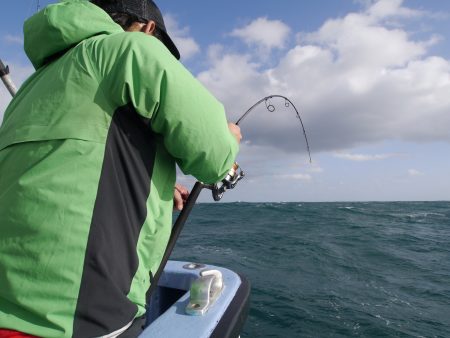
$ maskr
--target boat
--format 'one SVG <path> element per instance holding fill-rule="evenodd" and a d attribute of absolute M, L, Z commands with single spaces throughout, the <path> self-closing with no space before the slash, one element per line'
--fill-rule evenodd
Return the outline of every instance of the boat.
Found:
<path fill-rule="evenodd" d="M 242 329 L 248 314 L 249 305 L 250 285 L 246 278 L 226 268 L 203 264 L 175 261 L 168 261 L 159 280 L 158 286 L 153 293 L 147 312 L 147 327 L 139 338 L 169 337 L 173 338 L 182 337 L 203 338 L 238 337 Z"/>

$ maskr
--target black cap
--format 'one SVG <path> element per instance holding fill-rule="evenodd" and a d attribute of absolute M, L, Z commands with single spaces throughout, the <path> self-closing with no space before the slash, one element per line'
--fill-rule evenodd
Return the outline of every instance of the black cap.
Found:
<path fill-rule="evenodd" d="M 161 33 L 162 39 L 161 39 L 164 44 L 177 59 L 180 59 L 180 54 L 177 48 L 167 32 L 161 12 L 153 0 L 108 0 L 100 1 L 92 0 L 92 2 L 99 4 L 100 7 L 108 13 L 125 13 L 133 15 L 140 19 L 147 21 L 151 20 L 155 22 L 157 27 Z"/>

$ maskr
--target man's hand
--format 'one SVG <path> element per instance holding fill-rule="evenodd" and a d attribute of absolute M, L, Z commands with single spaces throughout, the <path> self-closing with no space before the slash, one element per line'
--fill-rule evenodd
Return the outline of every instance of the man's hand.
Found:
<path fill-rule="evenodd" d="M 230 131 L 236 139 L 238 143 L 240 143 L 242 138 L 240 127 L 234 123 L 228 123 L 228 127 Z"/>
<path fill-rule="evenodd" d="M 176 210 L 180 211 L 183 209 L 184 205 L 186 202 L 189 195 L 189 192 L 186 187 L 183 186 L 179 184 L 176 184 L 174 190 L 174 210 Z"/>

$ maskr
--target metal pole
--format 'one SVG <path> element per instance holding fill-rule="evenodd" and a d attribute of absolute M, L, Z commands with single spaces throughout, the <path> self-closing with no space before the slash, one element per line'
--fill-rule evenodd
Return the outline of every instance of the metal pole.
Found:
<path fill-rule="evenodd" d="M 2 61 L 0 59 L 0 75 L 1 79 L 8 90 L 13 97 L 16 95 L 17 89 L 13 82 L 12 81 L 9 75 L 9 67 L 4 65 Z"/>

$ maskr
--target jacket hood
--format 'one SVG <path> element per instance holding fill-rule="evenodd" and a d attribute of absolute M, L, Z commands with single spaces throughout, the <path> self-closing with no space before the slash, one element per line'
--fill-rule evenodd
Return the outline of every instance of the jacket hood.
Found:
<path fill-rule="evenodd" d="M 24 25 L 24 45 L 25 51 L 36 70 L 45 64 L 47 59 L 53 56 L 66 51 L 77 44 L 86 39 L 101 34 L 111 34 L 119 32 L 123 32 L 123 29 L 113 21 L 107 13 L 97 6 L 86 0 L 64 0 L 58 3 L 48 6 L 27 20 Z"/>

